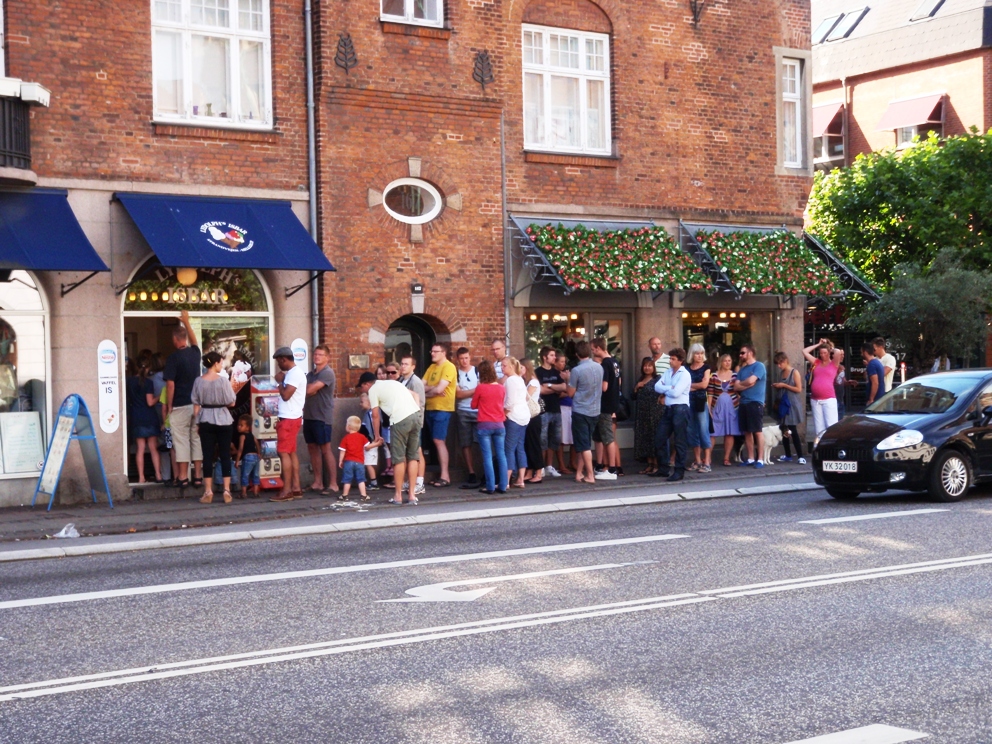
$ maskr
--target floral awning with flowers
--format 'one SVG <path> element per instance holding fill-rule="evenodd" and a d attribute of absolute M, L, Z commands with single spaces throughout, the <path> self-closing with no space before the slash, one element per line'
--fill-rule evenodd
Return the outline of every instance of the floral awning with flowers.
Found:
<path fill-rule="evenodd" d="M 823 260 L 807 247 L 801 235 L 783 229 L 771 232 L 738 231 L 725 233 L 718 231 L 696 231 L 695 238 L 740 291 L 749 294 L 828 296 L 837 294 L 843 289 L 839 279 Z"/>
<path fill-rule="evenodd" d="M 662 226 L 646 226 L 628 229 L 598 231 L 578 224 L 570 228 L 560 224 L 530 224 L 525 231 L 527 236 L 544 255 L 569 289 L 617 291 L 712 291 L 712 283 L 691 257 L 682 251 L 677 242 Z"/>

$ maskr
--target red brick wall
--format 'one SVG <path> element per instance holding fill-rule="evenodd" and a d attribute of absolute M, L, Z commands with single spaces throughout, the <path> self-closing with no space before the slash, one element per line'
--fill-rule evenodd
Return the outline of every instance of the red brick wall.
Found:
<path fill-rule="evenodd" d="M 506 151 L 507 201 L 511 204 L 542 204 L 552 209 L 580 206 L 604 215 L 677 213 L 688 219 L 726 219 L 777 223 L 801 220 L 811 179 L 775 175 L 777 147 L 775 113 L 776 68 L 773 47 L 809 47 L 809 0 L 750 3 L 710 0 L 696 28 L 684 0 L 532 0 L 447 0 L 447 33 L 381 25 L 376 1 L 323 3 L 320 9 L 321 51 L 319 125 L 321 134 L 320 197 L 323 243 L 339 271 L 324 282 L 324 332 L 343 350 L 381 357 L 382 345 L 368 340 L 410 309 L 410 282 L 422 281 L 426 288 L 425 312 L 442 331 L 464 330 L 474 355 L 483 355 L 493 335 L 502 335 L 504 325 L 500 121 L 502 111 Z M 521 24 L 525 22 L 612 33 L 612 132 L 617 159 L 557 157 L 529 163 L 523 150 Z M 368 189 L 380 190 L 392 179 L 406 174 L 408 157 L 417 157 L 463 198 L 462 211 L 448 210 L 425 234 L 423 243 L 410 244 L 408 230 L 368 203 Z M 339 34 L 348 32 L 353 40 L 360 64 L 347 74 L 332 62 Z M 473 58 L 480 49 L 492 54 L 496 79 L 484 92 L 472 78 Z M 338 373 L 349 379 L 342 350 Z"/>
<path fill-rule="evenodd" d="M 894 132 L 875 130 L 891 101 L 934 93 L 946 92 L 944 135 L 964 134 L 972 125 L 985 132 L 992 124 L 992 109 L 990 103 L 989 67 L 992 53 L 985 50 L 876 73 L 848 80 L 850 107 L 848 116 L 849 146 L 850 157 L 896 145 Z M 843 96 L 840 84 L 835 82 L 816 86 L 814 90 L 814 103 L 842 100 Z"/>
<path fill-rule="evenodd" d="M 265 133 L 171 126 L 157 128 L 152 122 L 151 3 L 146 0 L 66 0 L 54 3 L 31 0 L 6 0 L 7 75 L 43 84 L 52 91 L 51 108 L 32 108 L 32 168 L 42 177 L 52 177 L 231 185 L 300 190 L 306 189 L 305 81 L 302 0 L 273 0 L 271 17 L 274 131 Z"/>

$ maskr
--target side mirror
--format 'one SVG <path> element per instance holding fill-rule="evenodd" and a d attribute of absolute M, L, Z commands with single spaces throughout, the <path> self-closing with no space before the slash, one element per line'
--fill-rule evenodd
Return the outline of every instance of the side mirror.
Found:
<path fill-rule="evenodd" d="M 981 425 L 987 425 L 992 419 L 992 405 L 983 408 L 981 412 Z"/>

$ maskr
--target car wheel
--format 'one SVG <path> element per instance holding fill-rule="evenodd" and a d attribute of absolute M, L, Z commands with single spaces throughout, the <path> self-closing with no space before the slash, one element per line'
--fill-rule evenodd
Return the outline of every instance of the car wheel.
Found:
<path fill-rule="evenodd" d="M 851 500 L 855 499 L 860 495 L 859 491 L 846 490 L 828 487 L 826 490 L 829 495 L 836 499 L 843 500 Z"/>
<path fill-rule="evenodd" d="M 971 473 L 970 466 L 965 456 L 954 450 L 948 450 L 937 457 L 931 468 L 928 492 L 935 499 L 942 502 L 951 502 L 959 500 L 966 495 L 971 485 Z"/>

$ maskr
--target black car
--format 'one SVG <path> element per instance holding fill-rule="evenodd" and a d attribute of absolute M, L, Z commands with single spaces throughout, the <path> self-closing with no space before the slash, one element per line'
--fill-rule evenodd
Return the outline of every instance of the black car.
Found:
<path fill-rule="evenodd" d="M 812 455 L 815 480 L 837 499 L 852 499 L 864 492 L 882 492 L 889 489 L 925 491 L 939 501 L 955 501 L 964 497 L 974 483 L 992 478 L 992 369 L 977 369 L 945 372 L 916 377 L 895 388 L 859 414 L 849 416 L 827 429 L 815 443 Z"/>

